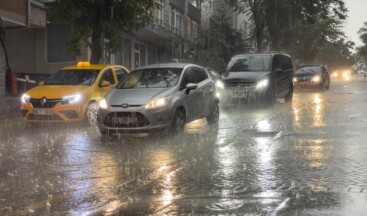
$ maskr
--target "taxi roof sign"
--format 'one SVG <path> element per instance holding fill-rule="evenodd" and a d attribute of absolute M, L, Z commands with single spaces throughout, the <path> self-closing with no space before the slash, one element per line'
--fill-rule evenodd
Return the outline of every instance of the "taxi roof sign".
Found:
<path fill-rule="evenodd" d="M 90 67 L 91 66 L 90 62 L 78 62 L 77 65 L 77 67 Z"/>

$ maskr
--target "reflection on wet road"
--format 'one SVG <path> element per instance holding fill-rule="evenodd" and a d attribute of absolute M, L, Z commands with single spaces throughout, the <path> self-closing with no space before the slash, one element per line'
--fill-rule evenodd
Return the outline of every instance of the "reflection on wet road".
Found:
<path fill-rule="evenodd" d="M 329 91 L 324 92 L 309 90 L 297 92 L 291 105 L 280 101 L 272 108 L 246 107 L 226 108 L 222 110 L 220 121 L 217 127 L 209 126 L 204 118 L 186 125 L 184 134 L 172 138 L 164 133 L 149 135 L 122 135 L 109 139 L 103 139 L 97 130 L 78 125 L 40 126 L 26 131 L 20 121 L 13 119 L 3 119 L 1 123 L 0 138 L 0 215 L 180 215 L 184 214 L 225 215 L 363 215 L 367 210 L 367 171 L 365 173 L 367 149 L 365 145 L 367 137 L 367 82 L 356 79 L 347 83 L 341 82 L 334 83 Z"/>

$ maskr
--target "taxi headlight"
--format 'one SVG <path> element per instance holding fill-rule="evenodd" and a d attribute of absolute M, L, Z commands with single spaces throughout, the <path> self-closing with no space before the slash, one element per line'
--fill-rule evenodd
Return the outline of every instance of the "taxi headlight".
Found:
<path fill-rule="evenodd" d="M 321 81 L 321 77 L 320 76 L 316 76 L 312 78 L 311 81 L 314 82 L 320 82 Z"/>
<path fill-rule="evenodd" d="M 30 99 L 30 96 L 26 94 L 23 94 L 21 97 L 21 102 L 24 103 L 28 103 Z"/>
<path fill-rule="evenodd" d="M 218 80 L 217 79 L 216 83 L 215 83 L 217 88 L 224 89 L 224 83 L 222 81 Z"/>
<path fill-rule="evenodd" d="M 99 107 L 102 109 L 108 109 L 107 101 L 104 99 L 102 99 L 99 103 Z"/>
<path fill-rule="evenodd" d="M 269 84 L 269 79 L 268 78 L 263 80 L 262 80 L 257 83 L 256 85 L 256 89 L 262 89 L 268 86 Z"/>
<path fill-rule="evenodd" d="M 150 109 L 155 108 L 162 107 L 166 106 L 169 102 L 169 99 L 165 97 L 158 97 L 160 98 L 156 98 L 151 101 L 145 105 L 146 110 L 147 109 Z"/>
<path fill-rule="evenodd" d="M 80 101 L 81 99 L 81 95 L 79 94 L 75 94 L 77 95 L 66 96 L 62 98 L 62 102 L 65 104 L 70 103 L 70 104 L 72 103 L 76 103 Z"/>

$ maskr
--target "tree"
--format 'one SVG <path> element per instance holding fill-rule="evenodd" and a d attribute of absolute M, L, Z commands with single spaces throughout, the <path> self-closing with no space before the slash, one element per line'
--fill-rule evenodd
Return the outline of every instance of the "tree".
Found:
<path fill-rule="evenodd" d="M 107 52 L 113 52 L 120 46 L 124 31 L 132 31 L 144 27 L 152 21 L 156 5 L 153 0 L 76 0 L 57 0 L 48 4 L 48 20 L 52 22 L 66 22 L 72 24 L 71 36 L 68 43 L 70 51 L 80 54 L 80 47 L 83 42 L 89 46 L 91 50 L 91 63 L 99 63 L 102 56 L 102 47 L 105 46 Z M 103 42 L 106 38 L 106 43 Z"/>
<path fill-rule="evenodd" d="M 210 25 L 209 29 L 202 29 L 199 33 L 198 38 L 198 42 L 195 48 L 194 53 L 194 62 L 203 65 L 207 66 L 220 71 L 225 69 L 227 63 L 234 53 L 245 51 L 247 43 L 241 32 L 236 31 L 230 27 L 225 11 L 219 10 L 217 15 L 216 15 L 210 19 Z"/>
<path fill-rule="evenodd" d="M 296 47 L 304 53 L 303 57 L 308 60 L 312 57 L 316 55 L 315 51 L 317 51 L 316 47 L 308 47 L 310 40 L 298 40 L 297 37 L 302 37 L 307 39 L 304 35 L 305 33 L 312 37 L 317 36 L 312 42 L 320 42 L 314 46 L 320 46 L 320 43 L 327 42 L 329 37 L 333 37 L 340 29 L 340 22 L 345 19 L 347 10 L 343 0 L 291 0 L 226 0 L 238 13 L 248 13 L 254 25 L 253 36 L 256 45 L 259 52 L 263 50 L 264 44 L 269 43 L 272 50 L 280 50 L 287 51 L 292 47 Z M 335 29 L 327 28 L 319 28 L 327 23 L 331 23 Z M 315 34 L 311 34 L 307 31 L 311 30 L 314 33 L 317 29 L 322 31 Z M 321 32 L 322 37 L 318 36 Z M 294 40 L 290 40 L 293 36 Z M 298 34 L 301 31 L 303 34 Z"/>
<path fill-rule="evenodd" d="M 360 36 L 360 38 L 364 45 L 360 47 L 357 48 L 358 54 L 359 56 L 363 58 L 367 61 L 367 22 L 365 22 L 364 25 L 358 32 Z"/>

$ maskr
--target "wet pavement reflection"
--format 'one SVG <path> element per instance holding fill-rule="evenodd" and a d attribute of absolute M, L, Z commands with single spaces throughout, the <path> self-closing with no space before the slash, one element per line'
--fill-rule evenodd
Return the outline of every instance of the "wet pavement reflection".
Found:
<path fill-rule="evenodd" d="M 0 134 L 0 215 L 207 215 L 364 215 L 367 211 L 367 175 L 365 171 L 367 150 L 365 146 L 367 123 L 367 82 L 356 79 L 347 82 L 333 82 L 330 91 L 303 90 L 295 93 L 293 102 L 288 104 L 281 100 L 273 107 L 243 106 L 223 107 L 218 126 L 209 125 L 204 118 L 187 124 L 183 134 L 173 137 L 165 133 L 130 135 L 120 135 L 107 139 L 101 137 L 98 130 L 77 125 L 42 125 L 26 129 L 23 123 L 16 119 L 2 119 Z"/>

